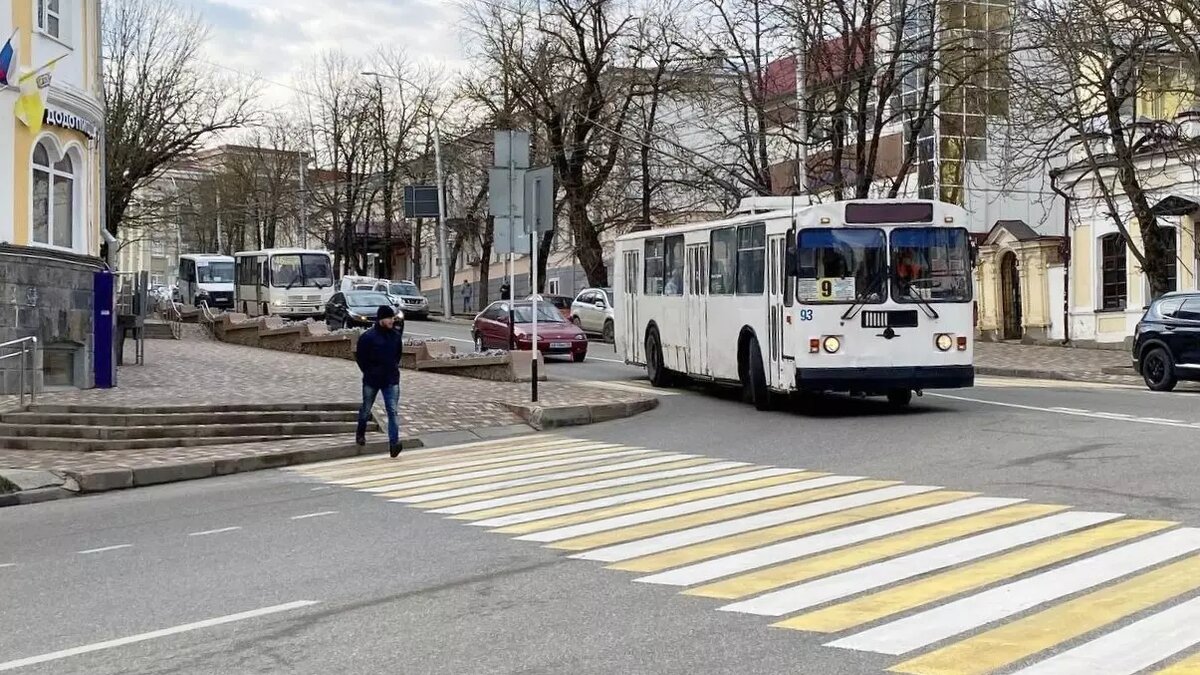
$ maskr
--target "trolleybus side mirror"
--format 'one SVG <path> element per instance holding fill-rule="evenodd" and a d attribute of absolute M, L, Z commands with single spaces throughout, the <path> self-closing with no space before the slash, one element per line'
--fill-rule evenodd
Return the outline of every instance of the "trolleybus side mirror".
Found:
<path fill-rule="evenodd" d="M 977 243 L 972 240 L 969 247 L 969 251 L 971 267 L 973 268 L 977 266 L 979 257 L 979 248 Z"/>

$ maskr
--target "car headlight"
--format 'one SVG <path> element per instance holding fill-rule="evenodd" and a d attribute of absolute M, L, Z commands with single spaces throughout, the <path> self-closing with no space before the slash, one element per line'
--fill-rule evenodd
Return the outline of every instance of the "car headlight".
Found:
<path fill-rule="evenodd" d="M 837 336 L 826 336 L 823 341 L 823 346 L 826 352 L 831 354 L 836 353 L 840 350 L 841 345 L 840 340 Z"/>
<path fill-rule="evenodd" d="M 938 334 L 935 339 L 935 344 L 938 350 L 945 352 L 951 350 L 954 345 L 953 337 L 949 334 Z"/>
<path fill-rule="evenodd" d="M 286 305 L 287 303 L 286 299 L 277 299 L 273 301 L 273 305 L 277 307 L 281 307 Z"/>

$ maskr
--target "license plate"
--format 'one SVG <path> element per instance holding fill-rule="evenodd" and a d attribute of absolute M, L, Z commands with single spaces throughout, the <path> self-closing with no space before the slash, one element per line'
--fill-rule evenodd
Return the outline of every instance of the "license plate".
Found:
<path fill-rule="evenodd" d="M 550 348 L 555 349 L 565 349 L 572 347 L 570 342 L 550 342 Z"/>

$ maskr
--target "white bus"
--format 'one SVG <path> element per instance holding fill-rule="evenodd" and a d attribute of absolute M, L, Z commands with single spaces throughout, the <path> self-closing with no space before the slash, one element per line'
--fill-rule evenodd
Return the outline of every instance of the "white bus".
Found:
<path fill-rule="evenodd" d="M 211 307 L 229 310 L 233 308 L 234 296 L 234 258 L 230 256 L 207 254 L 187 254 L 179 256 L 178 278 L 177 282 L 181 303 L 197 307 L 201 301 L 205 302 Z"/>
<path fill-rule="evenodd" d="M 289 318 L 322 317 L 327 302 L 334 293 L 334 279 L 332 257 L 327 251 L 300 249 L 268 249 L 259 251 L 239 252 L 235 254 L 236 280 L 235 309 L 251 316 L 277 315 Z"/>
<path fill-rule="evenodd" d="M 975 252 L 966 229 L 966 211 L 954 205 L 924 200 L 856 200 L 734 216 L 725 220 L 629 234 L 618 239 L 616 261 L 617 350 L 629 364 L 644 365 L 654 386 L 668 386 L 675 375 L 741 386 L 758 408 L 769 408 L 774 394 L 826 391 L 884 395 L 895 405 L 907 405 L 914 391 L 974 385 L 972 270 Z"/>

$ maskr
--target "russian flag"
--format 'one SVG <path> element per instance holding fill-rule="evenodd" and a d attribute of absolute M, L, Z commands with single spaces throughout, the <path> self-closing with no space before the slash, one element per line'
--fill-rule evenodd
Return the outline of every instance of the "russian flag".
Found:
<path fill-rule="evenodd" d="M 5 85 L 16 84 L 16 73 L 18 65 L 16 50 L 14 40 L 17 36 L 17 32 L 16 29 L 0 50 L 0 85 Z"/>

